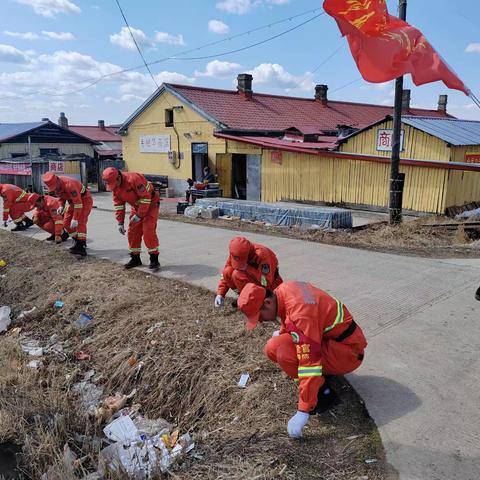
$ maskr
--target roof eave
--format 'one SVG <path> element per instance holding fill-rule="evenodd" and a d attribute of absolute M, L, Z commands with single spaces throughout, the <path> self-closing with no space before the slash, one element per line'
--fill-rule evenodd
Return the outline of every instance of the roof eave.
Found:
<path fill-rule="evenodd" d="M 228 128 L 228 126 L 212 115 L 208 113 L 186 97 L 175 90 L 175 88 L 169 84 L 164 83 L 124 122 L 118 130 L 118 134 L 122 135 L 126 135 L 130 124 L 148 108 L 158 98 L 166 91 L 170 93 L 178 99 L 189 106 L 194 111 L 212 123 L 213 123 L 219 128 Z"/>

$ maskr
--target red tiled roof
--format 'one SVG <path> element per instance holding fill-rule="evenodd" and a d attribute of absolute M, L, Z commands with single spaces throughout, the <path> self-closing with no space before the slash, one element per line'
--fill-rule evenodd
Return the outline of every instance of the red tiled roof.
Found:
<path fill-rule="evenodd" d="M 324 106 L 319 102 L 312 99 L 253 93 L 253 99 L 249 101 L 242 95 L 235 91 L 215 89 L 173 84 L 166 84 L 167 88 L 174 90 L 208 114 L 214 117 L 231 129 L 282 131 L 293 126 L 301 130 L 315 131 L 336 130 L 338 125 L 346 125 L 358 128 L 363 128 L 393 114 L 393 107 L 340 101 L 329 101 L 328 106 Z M 407 114 L 414 116 L 449 118 L 453 117 L 440 111 L 412 108 Z"/>
<path fill-rule="evenodd" d="M 117 127 L 106 127 L 103 129 L 97 126 L 91 126 L 69 125 L 68 128 L 74 132 L 84 136 L 95 141 L 100 142 L 122 142 L 122 137 L 116 133 L 118 129 Z"/>

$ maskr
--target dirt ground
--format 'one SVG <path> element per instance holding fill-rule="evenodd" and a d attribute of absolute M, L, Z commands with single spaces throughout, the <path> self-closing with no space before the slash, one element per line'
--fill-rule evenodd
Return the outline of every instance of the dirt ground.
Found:
<path fill-rule="evenodd" d="M 441 228 L 441 224 L 454 222 L 456 221 L 442 216 L 426 216 L 415 219 L 409 219 L 398 226 L 391 226 L 383 222 L 367 225 L 361 228 L 349 230 L 336 230 L 332 231 L 304 229 L 293 227 L 268 226 L 261 222 L 243 221 L 235 218 L 227 220 L 220 218 L 215 220 L 193 219 L 169 211 L 162 210 L 160 217 L 167 220 L 181 221 L 188 223 L 197 223 L 208 226 L 259 233 L 268 235 L 299 239 L 314 242 L 376 251 L 403 255 L 440 258 L 477 258 L 480 253 L 480 227 L 475 231 L 465 231 L 463 227 L 452 230 Z"/>
<path fill-rule="evenodd" d="M 291 441 L 286 432 L 286 423 L 296 409 L 297 386 L 263 355 L 263 346 L 274 328 L 262 326 L 252 333 L 245 332 L 243 318 L 231 309 L 214 310 L 211 292 L 181 283 L 149 275 L 140 271 L 126 271 L 118 265 L 92 258 L 78 260 L 53 246 L 0 231 L 0 257 L 9 263 L 0 273 L 0 305 L 10 305 L 15 320 L 21 310 L 38 307 L 26 320 L 14 321 L 9 332 L 0 337 L 0 444 L 16 444 L 22 446 L 21 467 L 27 478 L 36 479 L 59 459 L 65 442 L 79 457 L 84 457 L 83 466 L 75 475 L 54 468 L 49 478 L 69 480 L 95 470 L 98 448 L 79 441 L 81 433 L 91 438 L 102 431 L 85 417 L 71 386 L 91 368 L 100 373 L 105 395 L 138 389 L 133 401 L 141 405 L 141 412 L 148 418 L 163 417 L 192 434 L 196 443 L 195 457 L 189 456 L 169 474 L 174 479 L 321 479 L 376 480 L 398 478 L 388 468 L 378 432 L 360 399 L 343 379 L 336 384 L 344 402 L 331 412 L 311 420 L 303 440 Z M 64 345 L 66 357 L 44 356 L 44 367 L 37 371 L 25 367 L 30 358 L 19 350 L 19 335 L 27 335 L 45 343 L 55 333 Z M 83 310 L 95 319 L 81 331 L 72 324 Z M 243 372 L 249 372 L 251 379 L 246 389 L 239 389 L 236 384 Z M 91 355 L 91 361 L 77 362 L 71 354 L 79 349 Z M 131 358 L 145 363 L 140 377 L 131 362 Z M 55 300 L 62 300 L 65 306 L 58 311 L 53 307 Z"/>

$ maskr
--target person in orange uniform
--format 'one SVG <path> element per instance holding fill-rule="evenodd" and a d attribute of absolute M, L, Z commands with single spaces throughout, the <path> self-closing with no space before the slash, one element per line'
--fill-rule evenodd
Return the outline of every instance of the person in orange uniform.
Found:
<path fill-rule="evenodd" d="M 33 224 L 32 220 L 24 214 L 30 211 L 34 208 L 34 198 L 32 198 L 32 194 L 30 194 L 16 185 L 8 184 L 0 184 L 0 195 L 3 199 L 3 223 L 6 228 L 9 217 L 12 219 L 16 226 L 11 231 L 22 231 L 30 228 Z"/>
<path fill-rule="evenodd" d="M 63 208 L 60 200 L 48 195 L 43 196 L 37 195 L 35 206 L 36 208 L 33 215 L 33 222 L 42 229 L 48 233 L 50 233 L 50 237 L 45 240 L 50 241 L 54 241 L 59 244 L 65 241 L 69 238 L 69 233 L 63 228 L 63 217 L 59 213 Z"/>
<path fill-rule="evenodd" d="M 128 230 L 128 240 L 131 259 L 124 267 L 128 269 L 143 265 L 140 257 L 142 236 L 150 256 L 149 269 L 154 270 L 160 269 L 159 256 L 159 241 L 156 231 L 159 213 L 160 199 L 159 192 L 155 190 L 152 184 L 142 174 L 133 172 L 122 172 L 112 167 L 104 170 L 102 177 L 108 190 L 112 191 L 116 218 L 119 231 L 124 236 L 125 206 L 127 202 L 131 207 Z"/>
<path fill-rule="evenodd" d="M 51 172 L 48 172 L 41 177 L 49 191 L 61 201 L 61 209 L 57 212 L 60 214 L 68 202 L 68 205 L 64 211 L 64 228 L 70 234 L 74 241 L 74 246 L 70 249 L 70 253 L 82 256 L 86 256 L 87 226 L 88 218 L 93 206 L 93 200 L 89 189 L 83 186 L 81 182 L 75 179 L 64 176 L 58 176 Z"/>
<path fill-rule="evenodd" d="M 299 393 L 298 410 L 288 423 L 288 433 L 293 438 L 300 438 L 304 428 L 312 414 L 322 413 L 338 401 L 337 396 L 325 380 L 324 375 L 344 375 L 357 369 L 362 363 L 367 342 L 361 329 L 355 322 L 347 308 L 338 300 L 309 283 L 290 281 L 284 283 L 272 292 L 253 284 L 246 285 L 239 296 L 238 307 L 248 318 L 247 329 L 251 330 L 260 322 L 274 321 L 279 318 L 282 326 L 267 343 L 265 347 L 265 353 L 272 361 L 277 363 L 286 374 L 299 382 Z"/>
<path fill-rule="evenodd" d="M 220 279 L 217 290 L 217 295 L 215 299 L 215 306 L 219 307 L 223 305 L 227 292 L 231 289 L 240 293 L 246 284 L 253 283 L 272 290 L 279 286 L 283 281 L 279 274 L 278 265 L 278 260 L 274 252 L 268 248 L 262 245 L 253 243 L 244 237 L 237 237 L 232 239 L 229 245 L 229 255 Z"/>

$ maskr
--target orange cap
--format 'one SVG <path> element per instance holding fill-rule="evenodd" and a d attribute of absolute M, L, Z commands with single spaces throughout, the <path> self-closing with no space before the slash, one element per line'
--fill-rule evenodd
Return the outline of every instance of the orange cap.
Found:
<path fill-rule="evenodd" d="M 106 185 L 107 185 L 107 189 L 111 191 L 115 188 L 117 179 L 119 175 L 119 171 L 116 168 L 112 167 L 108 167 L 103 171 L 102 178 Z"/>
<path fill-rule="evenodd" d="M 255 328 L 258 322 L 260 315 L 260 310 L 266 297 L 266 290 L 252 283 L 248 283 L 242 290 L 237 302 L 238 308 L 241 311 L 247 316 L 247 330 L 251 330 Z"/>
<path fill-rule="evenodd" d="M 44 183 L 50 191 L 54 191 L 56 187 L 57 177 L 54 173 L 50 172 L 46 172 L 42 177 L 42 179 Z"/>
<path fill-rule="evenodd" d="M 252 245 L 250 241 L 244 237 L 236 237 L 232 239 L 229 245 L 229 252 L 230 254 L 232 267 L 235 269 L 243 269 L 247 266 L 249 254 L 252 247 Z"/>

